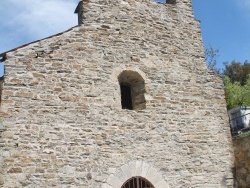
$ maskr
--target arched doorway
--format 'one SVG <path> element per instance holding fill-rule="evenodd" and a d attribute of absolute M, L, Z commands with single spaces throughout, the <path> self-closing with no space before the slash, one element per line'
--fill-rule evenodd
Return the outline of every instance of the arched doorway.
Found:
<path fill-rule="evenodd" d="M 137 176 L 138 177 L 134 177 L 128 180 L 123 184 L 121 188 L 154 188 L 154 186 L 149 181 L 144 178 Z"/>
<path fill-rule="evenodd" d="M 170 187 L 165 180 L 160 172 L 155 168 L 149 164 L 145 162 L 141 161 L 131 161 L 127 163 L 116 169 L 115 172 L 110 175 L 102 186 L 102 188 L 170 188 Z"/>

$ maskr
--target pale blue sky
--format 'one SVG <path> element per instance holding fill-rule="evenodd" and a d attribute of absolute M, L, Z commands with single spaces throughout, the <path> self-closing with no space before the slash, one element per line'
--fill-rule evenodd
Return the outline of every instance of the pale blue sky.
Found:
<path fill-rule="evenodd" d="M 77 18 L 74 12 L 79 0 L 24 0 L 20 1 L 16 0 L 0 0 L 0 53 L 7 51 L 16 47 L 36 40 L 41 39 L 65 30 L 73 26 L 77 25 Z M 219 65 L 222 69 L 223 62 L 235 60 L 243 62 L 246 60 L 250 60 L 250 40 L 249 36 L 250 30 L 250 0 L 193 0 L 194 11 L 196 19 L 200 20 L 201 24 L 204 46 L 207 47 L 211 46 L 216 49 L 220 49 L 220 55 L 218 59 Z M 3 67 L 0 62 L 0 77 L 3 73 Z"/>
<path fill-rule="evenodd" d="M 220 50 L 219 54 L 218 63 L 218 67 L 223 68 L 223 62 L 235 60 L 238 61 L 243 62 L 246 60 L 250 60 L 250 21 L 250 0 L 193 0 L 194 11 L 196 19 L 201 20 L 201 24 L 202 32 L 204 47 L 207 48 L 211 45 L 214 48 Z"/>

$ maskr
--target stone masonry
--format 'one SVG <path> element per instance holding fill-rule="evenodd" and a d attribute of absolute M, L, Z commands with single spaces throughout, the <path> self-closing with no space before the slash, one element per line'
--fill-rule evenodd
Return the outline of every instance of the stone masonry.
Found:
<path fill-rule="evenodd" d="M 2 95 L 0 119 L 7 130 L 0 132 L 0 187 L 9 188 L 43 188 L 48 187 L 65 188 L 71 187 L 94 188 L 120 188 L 131 177 L 142 177 L 151 182 L 155 188 L 178 188 L 182 187 L 209 188 L 233 187 L 233 153 L 222 80 L 206 68 L 199 24 L 194 18 L 191 0 L 177 0 L 175 4 L 158 3 L 150 0 L 85 0 L 80 2 L 76 11 L 79 15 L 79 25 L 64 32 L 14 49 L 6 53 L 5 68 L 6 68 Z M 123 82 L 130 85 L 134 110 L 122 109 L 120 86 Z"/>

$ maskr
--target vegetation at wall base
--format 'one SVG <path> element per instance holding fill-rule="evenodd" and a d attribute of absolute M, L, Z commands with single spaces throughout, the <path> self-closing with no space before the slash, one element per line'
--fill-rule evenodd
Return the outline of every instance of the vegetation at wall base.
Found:
<path fill-rule="evenodd" d="M 234 139 L 242 139 L 250 136 L 250 130 L 246 132 L 239 133 Z"/>

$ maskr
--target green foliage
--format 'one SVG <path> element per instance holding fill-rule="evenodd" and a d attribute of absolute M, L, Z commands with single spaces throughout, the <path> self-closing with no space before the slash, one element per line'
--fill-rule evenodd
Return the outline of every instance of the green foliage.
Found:
<path fill-rule="evenodd" d="M 245 85 L 241 85 L 240 82 L 232 82 L 230 78 L 227 76 L 224 77 L 225 90 L 226 96 L 227 108 L 230 109 L 234 107 L 239 105 L 242 106 L 250 106 L 250 76 L 246 79 L 246 83 Z"/>
<path fill-rule="evenodd" d="M 237 135 L 236 139 L 242 139 L 248 137 L 250 137 L 250 131 L 246 131 L 248 132 L 239 133 L 241 134 Z"/>
<path fill-rule="evenodd" d="M 230 63 L 226 62 L 225 64 L 224 62 L 225 68 L 223 71 L 223 75 L 229 77 L 232 83 L 237 82 L 239 82 L 242 86 L 246 84 L 248 77 L 248 76 L 250 73 L 250 62 L 246 61 L 243 64 L 239 62 L 233 61 Z"/>
<path fill-rule="evenodd" d="M 222 72 L 220 69 L 216 68 L 217 64 L 217 59 L 219 51 L 218 49 L 215 49 L 210 46 L 210 47 L 205 50 L 205 58 L 207 65 L 208 68 L 216 73 L 222 75 L 220 76 L 224 77 L 225 91 L 226 96 L 227 108 L 230 109 L 236 106 L 250 106 L 250 62 L 246 61 L 243 64 L 239 62 L 233 61 L 229 64 L 228 62 L 224 63 L 225 67 Z"/>

